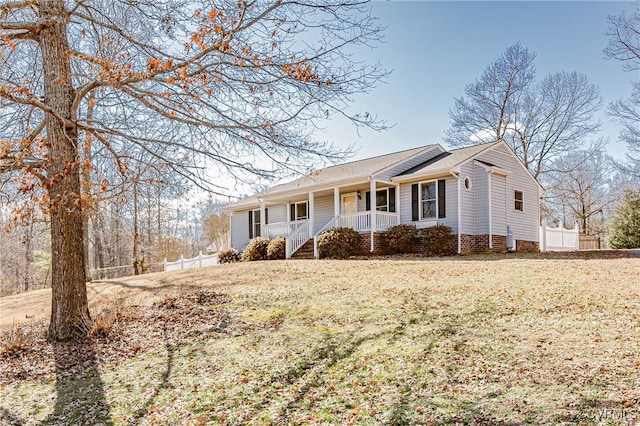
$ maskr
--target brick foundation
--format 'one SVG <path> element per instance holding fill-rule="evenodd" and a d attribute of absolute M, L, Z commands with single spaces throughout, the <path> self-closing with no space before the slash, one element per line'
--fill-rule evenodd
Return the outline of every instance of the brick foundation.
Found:
<path fill-rule="evenodd" d="M 378 255 L 382 254 L 380 250 L 380 233 L 374 233 L 374 249 L 373 253 L 371 251 L 371 233 L 362 233 L 361 236 L 362 237 L 360 249 L 360 255 L 367 255 L 374 254 L 372 255 Z"/>
<path fill-rule="evenodd" d="M 482 253 L 492 252 L 497 253 L 503 253 L 507 251 L 506 240 L 506 236 L 502 235 L 492 235 L 492 248 L 490 249 L 488 244 L 489 238 L 488 234 L 480 235 L 473 235 L 463 234 L 461 237 L 461 254 Z M 362 241 L 360 248 L 360 255 L 382 255 L 380 241 L 380 233 L 374 233 L 374 253 L 370 252 L 370 233 L 361 233 Z M 531 252 L 539 252 L 539 247 L 538 242 L 520 240 L 516 240 L 516 251 Z M 457 250 L 457 235 L 453 235 L 452 241 L 455 245 Z M 419 247 L 417 251 L 421 251 Z"/>

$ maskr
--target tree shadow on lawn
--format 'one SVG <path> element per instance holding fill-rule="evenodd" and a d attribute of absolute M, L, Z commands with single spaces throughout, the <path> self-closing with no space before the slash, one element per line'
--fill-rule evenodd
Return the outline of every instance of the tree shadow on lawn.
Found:
<path fill-rule="evenodd" d="M 292 386 L 316 370 L 318 374 L 306 383 L 298 387 L 294 397 L 281 410 L 280 417 L 273 422 L 277 424 L 287 424 L 291 422 L 291 415 L 301 404 L 308 393 L 313 389 L 323 386 L 326 382 L 321 373 L 331 368 L 339 362 L 347 359 L 353 355 L 360 346 L 367 342 L 383 338 L 388 336 L 390 343 L 405 333 L 407 327 L 418 323 L 428 315 L 427 310 L 417 316 L 410 318 L 406 321 L 402 321 L 398 326 L 356 338 L 354 331 L 341 339 L 334 339 L 327 335 L 306 362 L 290 367 L 286 372 L 272 376 L 265 381 L 265 385 L 278 383 L 287 386 Z M 275 386 L 276 390 L 268 391 L 261 401 L 254 405 L 251 410 L 241 419 L 236 424 L 243 424 L 250 423 L 262 410 L 266 408 L 281 389 Z"/>
<path fill-rule="evenodd" d="M 177 348 L 169 342 L 167 335 L 166 322 L 163 327 L 165 338 L 165 348 L 167 352 L 167 358 L 165 371 L 160 376 L 160 381 L 152 394 L 147 400 L 143 406 L 136 411 L 133 418 L 128 423 L 129 426 L 135 426 L 148 414 L 150 409 L 160 393 L 168 384 L 170 375 L 172 371 L 174 359 L 174 355 Z"/>
<path fill-rule="evenodd" d="M 56 374 L 56 400 L 53 413 L 48 416 L 40 425 L 81 424 L 111 424 L 110 408 L 105 395 L 104 384 L 100 375 L 93 341 L 89 338 L 80 342 L 60 342 L 52 343 L 55 358 Z"/>

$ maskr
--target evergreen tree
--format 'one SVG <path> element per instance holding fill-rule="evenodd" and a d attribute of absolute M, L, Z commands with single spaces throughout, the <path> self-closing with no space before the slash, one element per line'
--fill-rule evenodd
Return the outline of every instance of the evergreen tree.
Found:
<path fill-rule="evenodd" d="M 609 244 L 611 248 L 618 249 L 640 248 L 640 191 L 626 190 L 623 199 L 615 211 L 609 226 Z"/>

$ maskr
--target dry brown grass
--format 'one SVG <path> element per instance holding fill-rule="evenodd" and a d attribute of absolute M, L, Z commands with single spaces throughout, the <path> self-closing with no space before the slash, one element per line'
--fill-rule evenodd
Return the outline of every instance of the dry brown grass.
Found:
<path fill-rule="evenodd" d="M 138 334 L 148 330 L 149 340 L 136 351 L 124 351 L 121 357 L 105 357 L 97 340 L 95 368 L 100 374 L 61 383 L 44 376 L 13 380 L 0 386 L 0 420 L 12 417 L 30 425 L 54 419 L 69 424 L 91 421 L 83 413 L 103 413 L 101 419 L 119 424 L 270 424 L 634 424 L 640 421 L 640 258 L 531 255 L 499 256 L 429 259 L 336 261 L 258 262 L 158 275 L 150 293 L 141 288 L 127 296 L 127 303 L 136 305 L 130 318 L 115 312 L 105 323 L 125 335 L 127 324 L 136 323 Z M 206 290 L 226 295 L 222 303 L 199 300 L 196 294 Z M 84 407 L 65 417 L 61 414 L 67 405 Z M 140 285 L 144 277 L 126 281 L 128 291 Z M 58 398 L 61 393 L 76 395 L 83 403 Z"/>

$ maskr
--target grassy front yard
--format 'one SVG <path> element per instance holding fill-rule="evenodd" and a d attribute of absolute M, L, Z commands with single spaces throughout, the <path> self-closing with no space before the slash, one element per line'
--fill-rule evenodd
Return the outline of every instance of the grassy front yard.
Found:
<path fill-rule="evenodd" d="M 640 421 L 640 258 L 587 259 L 532 255 L 514 257 L 498 255 L 431 260 L 279 261 L 248 263 L 132 278 L 123 283 L 125 290 L 95 303 L 102 326 L 90 344 L 48 345 L 41 338 L 44 328 L 36 324 L 26 341 L 9 351 L 7 331 L 3 332 L 0 361 L 0 424 L 194 424 L 505 424 L 635 424 Z M 165 283 L 152 293 L 139 290 L 147 283 Z"/>

